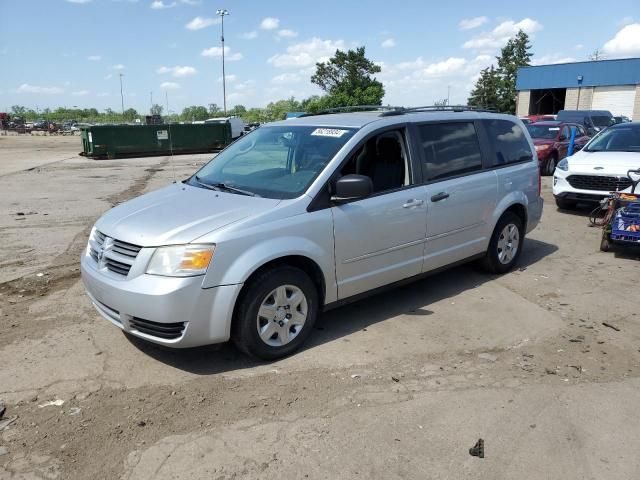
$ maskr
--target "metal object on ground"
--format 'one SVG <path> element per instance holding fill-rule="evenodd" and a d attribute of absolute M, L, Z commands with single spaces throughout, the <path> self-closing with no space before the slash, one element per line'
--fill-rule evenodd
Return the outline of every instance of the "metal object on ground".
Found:
<path fill-rule="evenodd" d="M 476 456 L 480 458 L 484 458 L 484 441 L 481 437 L 473 447 L 469 449 L 469 452 L 471 456 Z"/>
<path fill-rule="evenodd" d="M 222 149 L 232 141 L 230 124 L 162 124 L 158 125 L 104 125 L 81 127 L 81 137 L 83 149 L 82 155 L 93 158 L 113 158 L 127 156 L 164 155 L 186 153 L 199 153 L 210 152 Z"/>

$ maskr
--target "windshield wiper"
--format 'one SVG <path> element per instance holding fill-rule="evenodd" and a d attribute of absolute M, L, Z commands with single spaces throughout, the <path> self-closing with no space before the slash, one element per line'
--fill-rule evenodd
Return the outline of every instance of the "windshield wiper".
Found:
<path fill-rule="evenodd" d="M 237 188 L 221 181 L 220 183 L 215 183 L 210 185 L 210 186 L 218 189 L 249 196 L 255 197 L 259 197 L 259 195 L 253 192 Z"/>
<path fill-rule="evenodd" d="M 196 175 L 195 177 L 194 177 L 197 184 L 203 187 L 211 190 L 220 191 L 220 190 L 221 189 L 214 185 L 206 183 L 202 181 L 201 181 L 200 177 Z"/>

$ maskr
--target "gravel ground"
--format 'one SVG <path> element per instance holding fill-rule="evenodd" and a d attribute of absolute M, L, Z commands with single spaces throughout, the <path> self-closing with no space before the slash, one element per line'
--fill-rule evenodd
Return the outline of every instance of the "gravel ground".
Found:
<path fill-rule="evenodd" d="M 587 209 L 569 213 L 555 210 L 548 177 L 542 180 L 546 207 L 541 224 L 527 239 L 519 269 L 502 277 L 488 276 L 469 266 L 462 266 L 322 315 L 309 344 L 300 353 L 272 364 L 249 361 L 229 345 L 172 351 L 129 338 L 95 313 L 80 284 L 78 259 L 94 220 L 113 205 L 186 176 L 209 157 L 200 155 L 95 161 L 78 157 L 79 138 L 0 137 L 0 402 L 7 408 L 0 420 L 0 478 L 19 479 L 274 479 L 437 478 L 474 479 L 632 479 L 640 476 L 640 378 L 640 317 L 638 252 L 599 253 L 599 230 L 588 227 Z M 485 459 L 470 456 L 468 451 L 480 437 L 485 440 Z"/>

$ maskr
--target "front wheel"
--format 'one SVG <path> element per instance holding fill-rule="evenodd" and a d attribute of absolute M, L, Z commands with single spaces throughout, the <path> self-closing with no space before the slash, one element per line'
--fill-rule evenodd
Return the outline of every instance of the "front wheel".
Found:
<path fill-rule="evenodd" d="M 557 157 L 554 153 L 552 156 L 550 156 L 546 164 L 544 172 L 546 176 L 551 176 L 554 174 L 557 164 Z"/>
<path fill-rule="evenodd" d="M 491 273 L 505 273 L 512 269 L 517 262 L 521 252 L 524 239 L 523 221 L 518 216 L 511 212 L 506 212 L 498 222 L 492 235 L 487 252 L 481 262 L 484 269 Z"/>
<path fill-rule="evenodd" d="M 297 268 L 289 266 L 280 266 L 260 273 L 249 282 L 239 301 L 233 323 L 232 339 L 239 349 L 250 356 L 267 360 L 272 360 L 286 356 L 298 349 L 310 334 L 316 319 L 319 307 L 319 296 L 316 286 L 306 273 Z"/>

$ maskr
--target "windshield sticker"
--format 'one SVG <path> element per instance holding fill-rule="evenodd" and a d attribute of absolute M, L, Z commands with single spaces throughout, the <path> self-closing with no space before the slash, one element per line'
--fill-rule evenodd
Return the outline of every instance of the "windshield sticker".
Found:
<path fill-rule="evenodd" d="M 317 128 L 310 134 L 313 136 L 321 136 L 337 138 L 341 137 L 341 136 L 347 132 L 347 130 L 336 129 L 322 128 Z"/>
<path fill-rule="evenodd" d="M 558 127 L 551 127 L 547 130 L 552 131 L 558 131 L 561 129 Z"/>

